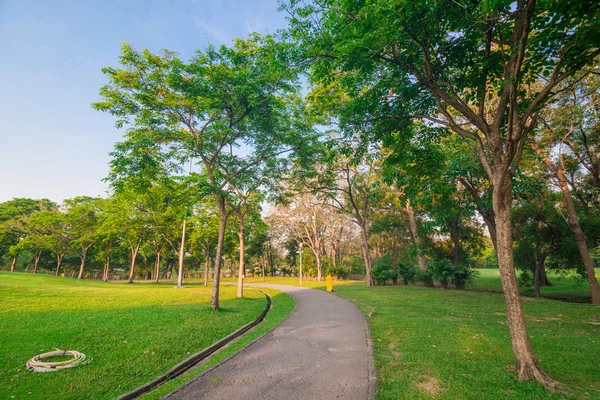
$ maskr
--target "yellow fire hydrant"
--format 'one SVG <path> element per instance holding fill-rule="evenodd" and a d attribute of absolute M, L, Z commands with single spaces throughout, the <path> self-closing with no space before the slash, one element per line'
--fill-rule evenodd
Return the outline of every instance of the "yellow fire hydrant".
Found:
<path fill-rule="evenodd" d="M 326 278 L 326 282 L 327 292 L 332 292 L 333 290 L 333 278 L 331 276 L 327 276 Z"/>

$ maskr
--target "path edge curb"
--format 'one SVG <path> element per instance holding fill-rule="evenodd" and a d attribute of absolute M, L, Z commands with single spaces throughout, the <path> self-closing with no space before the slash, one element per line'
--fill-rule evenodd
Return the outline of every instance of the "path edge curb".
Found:
<path fill-rule="evenodd" d="M 254 320 L 239 328 L 237 330 L 209 346 L 185 359 L 170 369 L 165 373 L 160 375 L 152 380 L 130 391 L 115 398 L 115 400 L 130 400 L 135 399 L 151 391 L 162 384 L 183 374 L 202 361 L 235 339 L 238 338 L 248 331 L 255 327 L 263 321 L 265 317 L 272 307 L 272 299 L 269 294 L 261 290 L 259 290 L 265 297 L 267 301 L 264 309 Z"/>

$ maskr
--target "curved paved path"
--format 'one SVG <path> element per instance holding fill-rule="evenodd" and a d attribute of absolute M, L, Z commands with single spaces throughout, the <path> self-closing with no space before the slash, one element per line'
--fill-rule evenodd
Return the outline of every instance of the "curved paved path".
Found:
<path fill-rule="evenodd" d="M 296 309 L 275 329 L 229 359 L 195 378 L 179 389 L 166 397 L 170 400 L 181 399 L 239 400 L 248 399 L 327 399 L 362 400 L 374 398 L 375 384 L 373 369 L 372 348 L 365 319 L 361 311 L 349 301 L 325 292 L 301 287 L 267 284 L 251 285 L 252 286 L 273 288 L 292 295 L 296 302 Z"/>

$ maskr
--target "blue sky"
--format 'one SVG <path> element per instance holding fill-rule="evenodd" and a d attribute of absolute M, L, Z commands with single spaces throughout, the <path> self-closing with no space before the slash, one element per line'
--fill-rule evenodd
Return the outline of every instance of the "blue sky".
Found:
<path fill-rule="evenodd" d="M 146 48 L 155 51 L 165 48 L 179 52 L 183 58 L 188 58 L 196 50 L 211 44 L 229 44 L 233 38 L 246 36 L 251 32 L 271 33 L 286 26 L 285 14 L 277 12 L 277 0 L 248 1 L 230 0 L 195 0 L 87 0 L 83 1 L 13 0 L 0 0 L 0 202 L 16 197 L 47 198 L 58 201 L 80 195 L 104 195 L 108 186 L 100 180 L 108 174 L 109 152 L 124 133 L 114 128 L 112 116 L 92 110 L 90 104 L 98 99 L 99 88 L 107 81 L 100 70 L 105 66 L 116 66 L 121 42 L 127 41 L 137 48 Z"/>

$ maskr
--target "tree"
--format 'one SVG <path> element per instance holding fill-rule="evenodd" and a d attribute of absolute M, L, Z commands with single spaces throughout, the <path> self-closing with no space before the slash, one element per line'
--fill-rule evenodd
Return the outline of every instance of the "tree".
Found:
<path fill-rule="evenodd" d="M 66 219 L 69 225 L 69 230 L 71 237 L 71 245 L 78 254 L 81 261 L 78 275 L 78 279 L 84 279 L 84 269 L 88 253 L 90 249 L 97 241 L 97 232 L 99 205 L 100 199 L 86 196 L 80 196 L 72 199 L 65 200 L 66 214 Z"/>
<path fill-rule="evenodd" d="M 208 278 L 211 260 L 214 260 L 216 247 L 216 243 L 218 239 L 220 219 L 215 205 L 208 202 L 197 205 L 194 210 L 193 216 L 190 223 L 193 227 L 190 237 L 191 247 L 191 251 L 194 256 L 199 259 L 204 259 L 205 264 L 204 281 L 204 285 L 208 286 Z"/>
<path fill-rule="evenodd" d="M 33 215 L 31 221 L 37 228 L 38 232 L 43 233 L 43 242 L 42 246 L 56 257 L 56 270 L 55 275 L 59 275 L 62 262 L 70 247 L 71 241 L 68 222 L 65 214 L 57 208 L 49 210 L 41 211 Z"/>
<path fill-rule="evenodd" d="M 239 241 L 239 258 L 238 281 L 236 298 L 243 298 L 243 281 L 245 273 L 246 227 L 246 219 L 249 213 L 255 210 L 259 209 L 259 204 L 261 196 L 257 193 L 258 187 L 263 183 L 262 178 L 250 180 L 245 184 L 239 184 L 233 187 L 235 194 L 234 200 L 230 198 L 228 202 L 234 214 L 237 227 L 237 233 Z"/>
<path fill-rule="evenodd" d="M 297 238 L 305 245 L 311 249 L 314 255 L 317 269 L 317 280 L 322 282 L 323 276 L 323 268 L 322 257 L 326 235 L 326 227 L 325 229 L 327 211 L 326 206 L 323 201 L 314 195 L 313 194 L 296 195 L 293 202 L 289 207 L 279 209 L 278 217 L 284 220 L 291 230 L 293 236 Z"/>
<path fill-rule="evenodd" d="M 409 1 L 400 3 L 383 0 L 364 3 L 332 0 L 310 5 L 294 0 L 287 7 L 292 16 L 293 33 L 303 41 L 307 57 L 314 59 L 312 76 L 314 80 L 328 80 L 333 75 L 344 74 L 346 86 L 356 101 L 345 116 L 350 126 L 354 123 L 372 125 L 375 132 L 410 130 L 412 120 L 423 120 L 449 129 L 470 142 L 492 184 L 492 201 L 497 231 L 496 248 L 506 303 L 518 380 L 535 379 L 550 388 L 558 384 L 542 371 L 531 347 L 517 286 L 513 255 L 511 217 L 512 181 L 528 139 L 537 126 L 540 111 L 552 96 L 558 85 L 571 75 L 588 67 L 600 52 L 598 47 L 600 32 L 597 17 L 600 5 L 592 0 L 583 2 L 520 0 L 513 2 L 482 2 L 478 4 Z M 542 76 L 545 82 L 539 90 L 532 90 L 531 84 Z"/>
<path fill-rule="evenodd" d="M 192 158 L 198 160 L 204 180 L 205 193 L 213 197 L 220 214 L 220 227 L 215 260 L 215 276 L 211 306 L 216 311 L 219 307 L 219 282 L 225 230 L 231 210 L 227 206 L 228 187 L 253 168 L 267 164 L 272 168 L 288 161 L 282 155 L 292 152 L 305 142 L 308 130 L 301 118 L 302 106 L 298 94 L 299 88 L 290 67 L 290 46 L 271 37 L 254 35 L 251 39 L 235 41 L 232 47 L 209 48 L 196 54 L 187 64 L 177 58 L 174 53 L 166 51 L 158 56 L 147 51 L 139 52 L 124 43 L 120 60 L 124 69 L 107 68 L 103 70 L 111 82 L 100 90 L 103 101 L 93 104 L 96 109 L 109 112 L 118 117 L 117 126 L 129 125 L 125 149 L 117 157 L 126 159 L 134 148 L 146 148 L 152 164 Z M 243 144 L 244 152 L 237 151 Z"/>
<path fill-rule="evenodd" d="M 37 200 L 25 198 L 17 198 L 0 204 L 0 250 L 2 255 L 8 255 L 12 258 L 10 270 L 11 272 L 15 271 L 21 247 L 17 246 L 20 241 L 27 235 L 26 229 L 29 218 L 34 213 L 44 209 L 50 209 L 55 204 L 46 199 Z"/>
<path fill-rule="evenodd" d="M 600 127 L 600 94 L 597 90 L 600 86 L 600 79 L 594 73 L 571 85 L 564 84 L 563 93 L 557 98 L 557 103 L 541 114 L 542 125 L 537 136 L 532 137 L 530 146 L 539 157 L 550 173 L 555 184 L 562 192 L 568 215 L 568 222 L 578 247 L 585 269 L 592 296 L 592 303 L 600 305 L 600 286 L 595 276 L 594 266 L 579 219 L 571 191 L 568 178 L 568 166 L 573 163 L 577 165 L 576 170 L 583 168 L 589 177 L 586 182 L 600 191 L 600 140 L 592 133 Z"/>
<path fill-rule="evenodd" d="M 334 174 L 329 177 L 330 182 L 324 182 L 320 184 L 319 191 L 325 195 L 330 206 L 351 217 L 352 221 L 359 227 L 361 235 L 361 248 L 366 271 L 365 278 L 368 287 L 374 284 L 371 274 L 372 264 L 368 233 L 373 216 L 378 210 L 384 197 L 384 193 L 381 189 L 381 176 L 380 166 L 372 154 L 359 155 L 355 150 L 351 156 L 338 155 L 328 170 Z M 336 153 L 341 149 L 334 149 Z"/>

